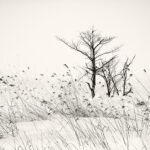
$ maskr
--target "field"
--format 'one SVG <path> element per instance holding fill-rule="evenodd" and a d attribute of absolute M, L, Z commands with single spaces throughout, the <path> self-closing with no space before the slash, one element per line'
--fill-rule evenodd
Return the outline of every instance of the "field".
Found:
<path fill-rule="evenodd" d="M 0 150 L 76 150 L 149 150 L 150 146 L 149 142 L 150 136 L 150 123 L 149 119 L 150 109 L 150 105 L 148 89 L 144 84 L 138 80 L 134 81 L 134 92 L 126 96 L 121 96 L 107 97 L 104 91 L 105 86 L 100 84 L 96 91 L 96 95 L 94 99 L 92 99 L 86 85 L 83 80 L 79 80 L 72 76 L 71 72 L 68 71 L 63 74 L 59 75 L 55 73 L 51 75 L 41 74 L 35 77 L 29 75 L 29 68 L 28 68 L 19 74 L 1 75 L 0 80 Z"/>

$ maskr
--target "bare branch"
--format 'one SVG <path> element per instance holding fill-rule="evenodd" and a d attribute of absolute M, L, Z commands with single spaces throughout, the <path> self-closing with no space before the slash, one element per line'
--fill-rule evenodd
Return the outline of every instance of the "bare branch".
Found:
<path fill-rule="evenodd" d="M 105 52 L 96 56 L 96 59 L 104 55 L 105 55 L 116 52 L 120 49 L 120 47 L 116 47 L 115 49 Z"/>
<path fill-rule="evenodd" d="M 84 52 L 78 48 L 78 45 L 72 42 L 72 44 L 70 44 L 63 39 L 58 37 L 57 38 L 58 40 L 62 42 L 66 45 L 72 49 L 73 49 L 79 52 L 85 56 L 89 58 L 87 59 L 91 59 L 89 60 L 93 59 L 85 52 Z"/>
<path fill-rule="evenodd" d="M 86 64 L 87 69 L 91 71 L 93 71 L 93 69 L 91 68 Z"/>
<path fill-rule="evenodd" d="M 115 56 L 113 57 L 106 62 L 104 63 L 103 64 L 100 68 L 97 68 L 97 71 L 100 71 L 103 67 L 104 69 L 104 66 L 108 64 L 117 57 Z"/>

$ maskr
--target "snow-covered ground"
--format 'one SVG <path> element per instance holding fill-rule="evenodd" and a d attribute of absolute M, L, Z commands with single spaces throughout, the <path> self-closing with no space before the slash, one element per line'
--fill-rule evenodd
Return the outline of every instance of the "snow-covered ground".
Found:
<path fill-rule="evenodd" d="M 150 137 L 149 133 L 149 129 L 145 126 L 141 127 L 139 123 L 140 122 L 136 122 L 139 127 L 137 127 L 139 131 L 136 131 L 136 129 L 131 129 L 134 125 L 129 124 L 129 122 L 124 120 L 119 119 L 105 118 L 104 117 L 98 118 L 71 118 L 65 117 L 61 115 L 54 115 L 49 118 L 49 120 L 38 121 L 28 122 L 23 122 L 17 123 L 18 133 L 16 137 L 8 136 L 0 140 L 0 144 L 1 148 L 8 150 L 19 150 L 21 149 L 26 150 L 37 149 L 41 150 L 54 149 L 68 149 L 72 150 L 79 149 L 77 150 L 83 149 L 88 150 L 93 149 L 93 150 L 97 149 L 120 150 L 128 149 L 133 150 L 137 150 L 150 149 L 149 139 Z M 136 127 L 136 123 L 135 126 Z"/>
<path fill-rule="evenodd" d="M 146 150 L 150 149 L 149 138 L 150 140 L 150 119 L 149 115 L 150 111 L 150 103 L 148 93 L 143 95 L 140 93 L 136 92 L 127 96 L 120 96 L 108 97 L 104 94 L 102 94 L 103 90 L 93 99 L 90 98 L 88 90 L 82 82 L 72 82 L 72 79 L 63 75 L 60 79 L 55 73 L 50 77 L 55 78 L 55 81 L 46 79 L 43 74 L 38 77 L 30 79 L 28 77 L 6 76 L 0 79 L 1 84 L 0 85 L 0 149 L 7 150 L 59 150 L 63 149 L 74 150 L 100 150 L 98 149 L 107 150 Z"/>

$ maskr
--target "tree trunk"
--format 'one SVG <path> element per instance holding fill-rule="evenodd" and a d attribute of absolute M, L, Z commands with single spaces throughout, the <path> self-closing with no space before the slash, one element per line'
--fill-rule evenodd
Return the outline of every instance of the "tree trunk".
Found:
<path fill-rule="evenodd" d="M 95 92 L 96 80 L 96 68 L 95 55 L 95 51 L 93 48 L 92 53 L 93 57 L 92 62 L 92 89 L 91 94 L 92 92 L 92 98 L 96 97 L 95 96 Z"/>

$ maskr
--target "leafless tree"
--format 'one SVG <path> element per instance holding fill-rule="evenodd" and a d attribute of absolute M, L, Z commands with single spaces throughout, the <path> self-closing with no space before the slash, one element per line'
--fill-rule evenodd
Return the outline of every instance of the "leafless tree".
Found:
<path fill-rule="evenodd" d="M 103 79 L 106 85 L 107 93 L 108 96 L 111 97 L 109 96 L 114 96 L 115 92 L 118 96 L 119 94 L 119 90 L 120 92 L 119 88 L 118 84 L 119 84 L 121 80 L 120 73 L 117 73 L 116 66 L 117 68 L 118 61 L 116 61 L 116 58 L 114 59 L 109 63 L 107 65 L 103 65 L 106 62 L 102 61 L 101 63 L 102 63 L 102 69 L 98 72 L 98 76 L 99 74 Z"/>
<path fill-rule="evenodd" d="M 130 61 L 128 57 L 124 63 L 123 68 L 121 74 L 123 82 L 122 89 L 123 87 L 123 96 L 125 96 L 129 94 L 130 93 L 132 93 L 132 89 L 131 85 L 129 89 L 127 89 L 127 87 L 129 76 L 128 72 L 130 71 L 130 68 L 129 68 L 131 64 L 132 64 L 134 59 L 135 59 L 135 55 Z M 132 76 L 132 74 L 129 75 Z"/>
<path fill-rule="evenodd" d="M 120 47 L 117 47 L 111 50 L 106 51 L 102 51 L 104 50 L 103 47 L 112 41 L 116 37 L 103 37 L 99 34 L 97 34 L 96 30 L 92 28 L 92 29 L 85 32 L 82 32 L 80 33 L 78 42 L 72 42 L 70 43 L 63 39 L 59 37 L 57 37 L 58 40 L 62 42 L 69 47 L 74 50 L 80 53 L 86 57 L 89 61 L 90 62 L 86 63 L 84 70 L 85 70 L 86 74 L 90 74 L 90 82 L 87 82 L 87 84 L 91 92 L 92 98 L 95 96 L 96 78 L 98 73 L 105 65 L 110 63 L 115 57 L 116 56 L 110 56 L 112 57 L 105 62 L 106 63 L 101 64 L 102 66 L 99 65 L 99 61 L 103 58 L 103 56 L 113 53 L 119 50 Z"/>
<path fill-rule="evenodd" d="M 131 65 L 135 57 L 135 55 L 130 61 L 129 58 L 127 58 L 123 65 L 123 67 L 122 69 L 118 69 L 118 64 L 120 63 L 115 60 L 117 59 L 114 59 L 109 63 L 106 65 L 102 65 L 102 69 L 98 72 L 98 76 L 99 74 L 103 79 L 106 85 L 107 93 L 108 96 L 114 96 L 114 94 L 120 95 L 121 91 L 123 96 L 127 96 L 128 94 L 133 92 L 131 84 L 130 85 L 129 80 L 132 75 L 131 73 L 129 74 L 130 69 L 130 65 Z M 102 64 L 106 63 L 104 62 L 106 61 L 101 61 Z"/>

